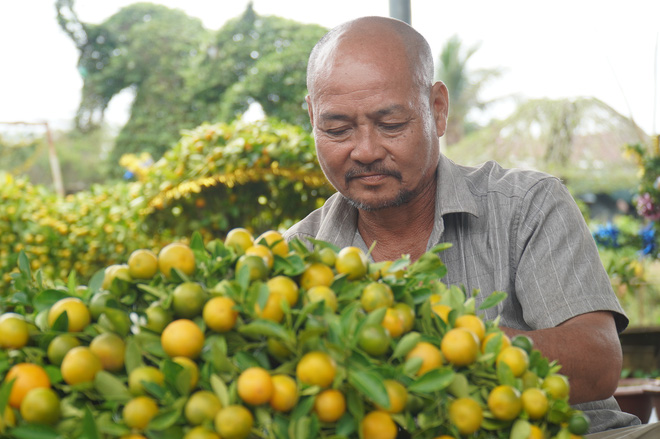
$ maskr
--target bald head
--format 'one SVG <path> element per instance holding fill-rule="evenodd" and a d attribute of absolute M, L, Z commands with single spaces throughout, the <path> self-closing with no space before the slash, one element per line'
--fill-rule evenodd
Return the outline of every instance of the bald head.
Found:
<path fill-rule="evenodd" d="M 426 89 L 432 86 L 434 77 L 432 52 L 425 38 L 406 23 L 395 19 L 383 17 L 363 17 L 342 24 L 329 31 L 316 45 L 310 55 L 307 72 L 307 84 L 309 95 L 314 96 L 317 81 L 331 74 L 332 68 L 337 62 L 348 62 L 352 59 L 357 59 L 363 62 L 371 61 L 377 66 L 397 63 L 402 67 L 408 69 L 413 82 L 422 89 Z"/>

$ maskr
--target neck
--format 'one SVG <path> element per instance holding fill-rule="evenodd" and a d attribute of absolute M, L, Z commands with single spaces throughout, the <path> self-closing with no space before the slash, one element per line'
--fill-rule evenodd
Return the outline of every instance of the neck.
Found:
<path fill-rule="evenodd" d="M 426 250 L 428 240 L 433 228 L 435 217 L 435 199 L 436 187 L 435 180 L 421 193 L 409 202 L 401 206 L 373 211 L 359 210 L 358 221 L 358 229 L 368 248 L 376 242 L 371 254 L 375 261 L 395 260 L 406 254 L 410 256 L 413 261 L 417 260 Z"/>

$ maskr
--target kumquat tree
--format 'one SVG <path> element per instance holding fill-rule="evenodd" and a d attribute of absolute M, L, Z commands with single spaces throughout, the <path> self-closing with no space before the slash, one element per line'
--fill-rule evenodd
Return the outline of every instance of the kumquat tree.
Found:
<path fill-rule="evenodd" d="M 569 383 L 557 364 L 544 358 L 527 337 L 508 338 L 494 321 L 484 321 L 478 314 L 506 297 L 498 291 L 486 296 L 438 281 L 447 271 L 435 248 L 413 263 L 405 256 L 398 260 L 370 264 L 366 254 L 354 247 L 340 249 L 322 241 L 286 243 L 278 232 L 271 229 L 256 237 L 245 228 L 233 228 L 224 239 L 204 240 L 198 232 L 185 242 L 173 242 L 158 249 L 136 249 L 124 260 L 100 270 L 85 284 L 72 274 L 66 282 L 45 280 L 40 270 L 34 271 L 26 253 L 21 250 L 9 290 L 0 299 L 0 420 L 0 434 L 10 438 L 272 438 L 477 438 L 482 439 L 575 438 L 587 432 L 588 418 L 568 404 Z"/>

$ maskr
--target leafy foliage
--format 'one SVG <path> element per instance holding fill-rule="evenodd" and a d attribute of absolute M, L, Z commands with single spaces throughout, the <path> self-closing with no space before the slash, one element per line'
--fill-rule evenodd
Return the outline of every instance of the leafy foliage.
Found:
<path fill-rule="evenodd" d="M 135 95 L 130 118 L 119 134 L 109 160 L 115 164 L 123 154 L 147 152 L 158 159 L 178 137 L 180 130 L 192 128 L 206 121 L 232 120 L 255 102 L 260 103 L 267 115 L 291 123 L 303 124 L 307 117 L 303 104 L 305 93 L 305 71 L 308 52 L 325 30 L 321 26 L 300 24 L 277 17 L 261 17 L 254 13 L 250 5 L 242 17 L 231 20 L 217 32 L 207 31 L 200 22 L 180 11 L 149 3 L 129 5 L 99 25 L 80 22 L 73 11 L 73 0 L 57 0 L 59 25 L 72 37 L 80 52 L 79 69 L 84 80 L 83 95 L 77 118 L 78 126 L 91 129 L 103 119 L 103 113 L 112 98 L 126 88 L 134 89 Z"/>
<path fill-rule="evenodd" d="M 275 122 L 262 121 L 254 124 L 241 123 L 204 125 L 185 133 L 179 142 L 162 158 L 155 163 L 128 156 L 123 161 L 138 181 L 93 186 L 90 190 L 60 198 L 42 186 L 31 184 L 27 178 L 16 178 L 8 174 L 0 174 L 0 271 L 5 274 L 0 283 L 7 283 L 19 251 L 24 250 L 29 256 L 34 269 L 44 266 L 46 277 L 64 279 L 72 269 L 85 279 L 102 267 L 121 259 L 125 253 L 139 247 L 151 248 L 163 242 L 184 238 L 196 230 L 206 236 L 223 236 L 229 229 L 242 225 L 256 231 L 288 227 L 318 206 L 334 191 L 326 182 L 316 162 L 312 137 L 300 128 Z"/>
<path fill-rule="evenodd" d="M 633 157 L 633 159 L 639 168 L 641 179 L 638 191 L 637 204 L 638 213 L 649 221 L 656 223 L 656 228 L 660 220 L 660 136 L 653 137 L 653 145 L 649 148 L 643 143 L 630 144 L 626 146 L 626 152 Z"/>
<path fill-rule="evenodd" d="M 632 161 L 621 159 L 621 145 L 647 139 L 647 137 L 633 121 L 623 116 L 601 101 L 594 98 L 582 97 L 573 99 L 533 99 L 521 103 L 512 114 L 503 120 L 494 120 L 485 128 L 467 136 L 459 143 L 448 148 L 447 155 L 459 163 L 473 165 L 492 159 L 505 167 L 531 168 L 550 173 L 563 179 L 573 194 L 596 193 L 608 193 L 629 188 L 638 182 L 637 168 Z"/>
<path fill-rule="evenodd" d="M 595 225 L 593 234 L 598 246 L 604 265 L 607 270 L 615 290 L 629 314 L 633 325 L 652 325 L 660 323 L 660 315 L 654 311 L 660 301 L 660 152 L 659 139 L 657 135 L 653 140 L 653 144 L 649 147 L 643 143 L 627 144 L 624 153 L 633 159 L 639 169 L 640 181 L 635 201 L 639 217 L 627 216 L 619 216 L 609 223 Z"/>
<path fill-rule="evenodd" d="M 609 224 L 593 224 L 593 235 L 598 247 L 601 260 L 610 278 L 613 288 L 616 293 L 630 320 L 630 326 L 648 326 L 660 323 L 660 315 L 657 311 L 660 300 L 660 261 L 657 257 L 657 238 L 652 222 L 644 225 L 643 221 L 628 215 L 616 216 Z"/>
<path fill-rule="evenodd" d="M 468 114 L 472 109 L 483 109 L 491 103 L 480 100 L 479 95 L 485 85 L 490 81 L 500 76 L 502 72 L 500 69 L 486 69 L 472 70 L 468 69 L 468 62 L 478 49 L 478 44 L 463 51 L 462 42 L 455 34 L 446 43 L 439 56 L 435 76 L 447 85 L 449 96 L 449 115 L 446 136 L 446 141 L 449 146 L 458 143 L 464 136 L 475 128 L 469 119 Z"/>

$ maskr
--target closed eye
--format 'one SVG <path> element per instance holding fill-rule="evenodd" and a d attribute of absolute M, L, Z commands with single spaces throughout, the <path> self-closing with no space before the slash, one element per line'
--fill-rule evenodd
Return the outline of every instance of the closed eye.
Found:
<path fill-rule="evenodd" d="M 349 128 L 334 128 L 336 129 L 331 129 L 325 130 L 326 133 L 331 136 L 340 136 L 347 133 L 349 130 Z"/>
<path fill-rule="evenodd" d="M 406 122 L 402 122 L 400 123 L 385 123 L 381 124 L 381 128 L 387 131 L 396 131 L 402 129 L 408 123 Z"/>

